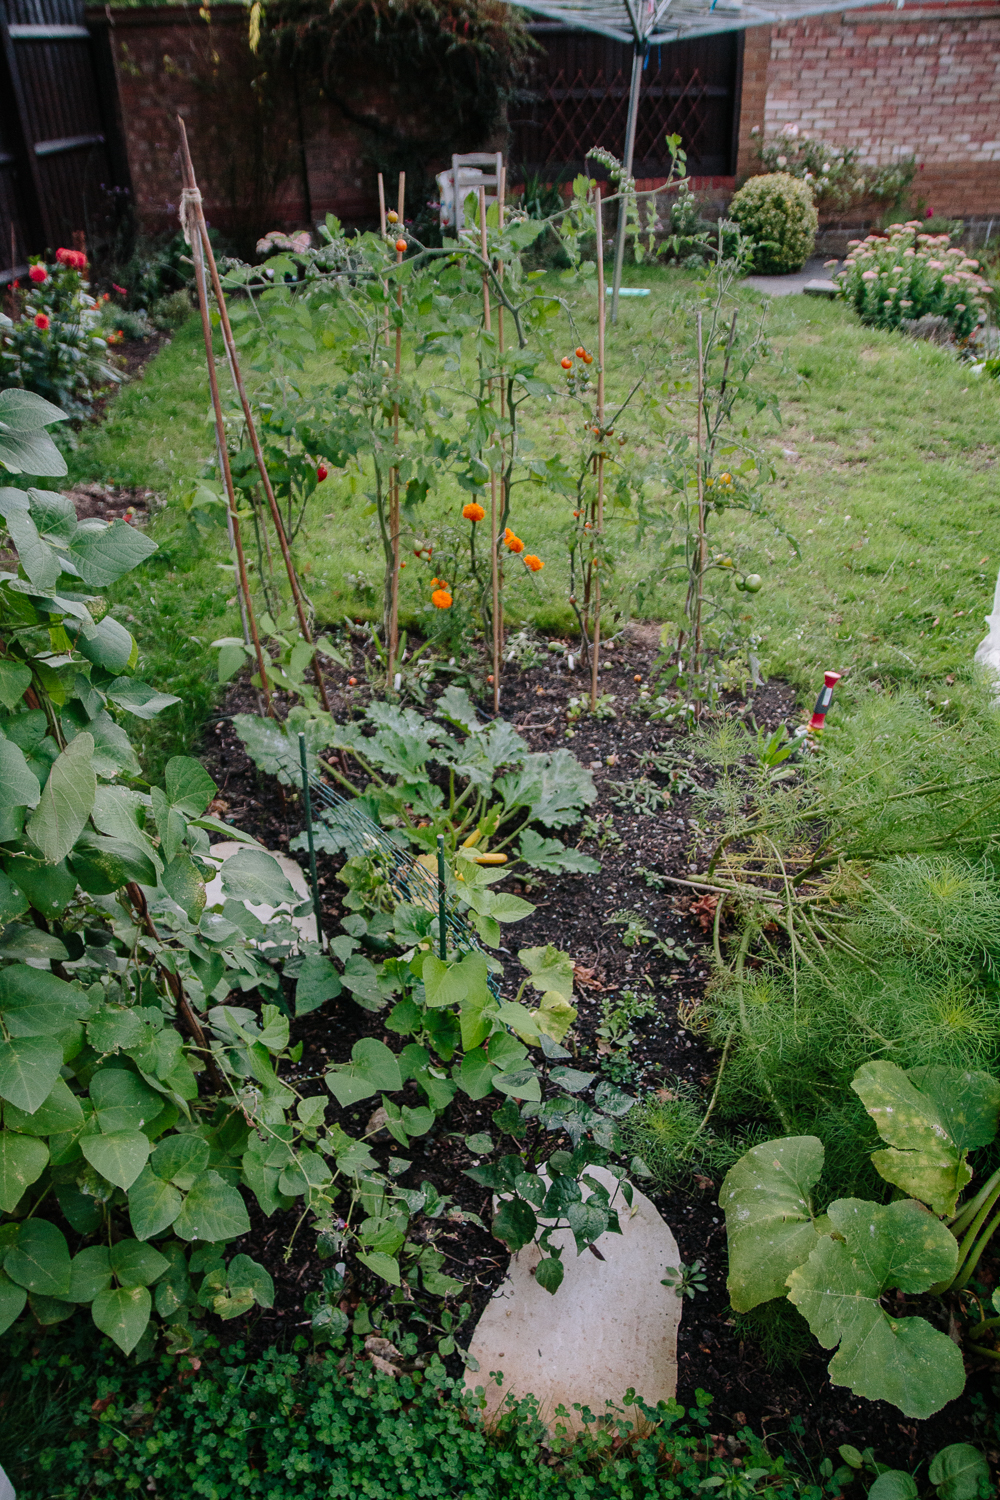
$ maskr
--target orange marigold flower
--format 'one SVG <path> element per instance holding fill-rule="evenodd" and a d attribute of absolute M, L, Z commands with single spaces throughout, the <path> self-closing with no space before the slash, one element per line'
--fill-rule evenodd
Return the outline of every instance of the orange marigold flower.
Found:
<path fill-rule="evenodd" d="M 511 552 L 518 554 L 522 552 L 524 548 L 524 543 L 508 526 L 505 530 L 504 542 Z"/>
<path fill-rule="evenodd" d="M 463 507 L 462 513 L 462 517 L 474 523 L 476 523 L 484 519 L 486 513 L 484 507 L 477 502 L 470 502 Z"/>
<path fill-rule="evenodd" d="M 540 570 L 544 567 L 544 563 L 540 558 L 535 555 L 530 554 L 526 554 L 523 559 L 524 563 L 532 572 L 536 572 Z"/>
<path fill-rule="evenodd" d="M 436 589 L 431 596 L 431 601 L 434 606 L 439 609 L 447 609 L 451 607 L 453 602 L 451 593 L 444 589 Z"/>

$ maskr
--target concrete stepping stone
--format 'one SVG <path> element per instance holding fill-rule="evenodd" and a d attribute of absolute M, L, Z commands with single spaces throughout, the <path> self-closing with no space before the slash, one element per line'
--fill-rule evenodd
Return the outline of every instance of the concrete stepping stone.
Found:
<path fill-rule="evenodd" d="M 650 1405 L 675 1395 L 677 1380 L 677 1333 L 683 1300 L 661 1282 L 667 1271 L 678 1267 L 681 1259 L 672 1232 L 649 1199 L 636 1189 L 631 1212 L 619 1191 L 613 1205 L 618 1209 L 623 1234 L 605 1233 L 595 1242 L 603 1260 L 586 1250 L 579 1257 L 568 1228 L 552 1237 L 563 1250 L 564 1280 L 554 1296 L 538 1286 L 532 1273 L 542 1256 L 533 1244 L 511 1257 L 508 1274 L 485 1309 L 473 1335 L 470 1351 L 479 1364 L 479 1372 L 466 1371 L 467 1388 L 485 1387 L 487 1399 L 486 1420 L 490 1421 L 508 1396 L 536 1396 L 543 1420 L 553 1428 L 560 1404 L 568 1410 L 567 1429 L 579 1430 L 583 1425 L 572 1404 L 580 1403 L 601 1417 L 609 1400 L 619 1406 L 630 1386 Z M 617 1180 L 603 1168 L 591 1167 L 588 1173 L 613 1192 Z M 502 1387 L 489 1378 L 496 1371 L 503 1371 Z"/>

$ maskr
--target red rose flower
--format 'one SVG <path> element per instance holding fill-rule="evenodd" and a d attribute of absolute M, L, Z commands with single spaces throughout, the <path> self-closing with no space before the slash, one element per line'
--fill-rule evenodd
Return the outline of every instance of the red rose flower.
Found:
<path fill-rule="evenodd" d="M 29 271 L 29 278 L 35 284 L 40 285 L 48 279 L 48 274 L 44 265 L 38 264 L 33 264 Z"/>
<path fill-rule="evenodd" d="M 35 326 L 41 331 L 47 331 L 50 326 L 50 319 L 45 313 L 37 313 L 34 319 Z"/>

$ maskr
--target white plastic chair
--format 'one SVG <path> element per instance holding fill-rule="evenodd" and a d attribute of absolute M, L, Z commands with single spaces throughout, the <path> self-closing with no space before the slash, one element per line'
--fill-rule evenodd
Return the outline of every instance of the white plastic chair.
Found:
<path fill-rule="evenodd" d="M 465 214 L 468 195 L 473 193 L 478 201 L 479 187 L 486 188 L 486 206 L 497 201 L 503 168 L 503 153 L 478 153 L 452 154 L 452 167 L 436 177 L 440 193 L 440 222 L 443 229 L 448 229 L 458 236 L 478 233 L 478 207 L 472 224 L 467 223 Z"/>

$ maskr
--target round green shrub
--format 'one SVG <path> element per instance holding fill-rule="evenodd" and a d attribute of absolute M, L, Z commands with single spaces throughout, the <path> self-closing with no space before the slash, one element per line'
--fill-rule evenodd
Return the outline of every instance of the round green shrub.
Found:
<path fill-rule="evenodd" d="M 730 205 L 729 215 L 754 242 L 753 270 L 766 274 L 779 274 L 801 270 L 812 251 L 818 222 L 812 191 L 808 184 L 783 171 L 751 178 L 735 195 Z"/>

